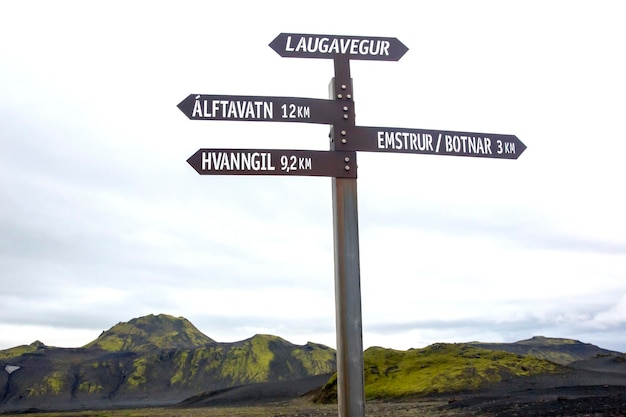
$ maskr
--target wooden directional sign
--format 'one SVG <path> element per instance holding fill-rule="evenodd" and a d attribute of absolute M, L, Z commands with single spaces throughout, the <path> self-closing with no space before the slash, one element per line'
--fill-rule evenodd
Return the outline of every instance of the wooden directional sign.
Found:
<path fill-rule="evenodd" d="M 356 60 L 372 60 L 397 61 L 408 51 L 407 47 L 396 38 L 351 36 L 280 33 L 272 42 L 268 45 L 282 57 L 311 58 L 333 59 L 341 56 Z"/>
<path fill-rule="evenodd" d="M 356 163 L 356 153 L 348 151 L 335 152 L 327 151 L 295 150 L 260 149 L 253 150 L 249 149 L 200 149 L 186 161 L 201 175 L 281 175 L 304 176 L 318 176 L 344 178 L 356 178 L 357 174 Z"/>
<path fill-rule="evenodd" d="M 323 124 L 332 124 L 339 120 L 343 115 L 340 104 L 333 100 L 306 98 L 251 96 L 213 95 L 191 94 L 178 104 L 178 108 L 190 119 L 195 120 L 263 121 L 316 123 Z"/>
<path fill-rule="evenodd" d="M 340 150 L 409 153 L 445 155 L 508 159 L 517 159 L 527 147 L 515 136 L 511 135 L 477 133 L 450 131 L 380 127 L 362 127 L 358 126 L 335 132 L 335 149 Z"/>

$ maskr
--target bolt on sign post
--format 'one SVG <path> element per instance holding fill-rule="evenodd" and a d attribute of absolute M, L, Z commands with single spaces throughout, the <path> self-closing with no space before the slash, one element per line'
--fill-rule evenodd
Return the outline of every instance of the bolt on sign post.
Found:
<path fill-rule="evenodd" d="M 350 60 L 397 61 L 408 51 L 407 47 L 395 38 L 281 33 L 268 45 L 282 57 L 325 59 L 334 60 L 334 76 L 329 84 L 329 100 L 310 98 L 189 94 L 177 107 L 191 120 L 218 120 L 316 123 L 330 125 L 330 151 L 255 149 L 200 149 L 186 161 L 201 175 L 279 175 L 332 177 L 332 186 L 338 389 L 338 409 L 340 417 L 364 417 L 365 409 L 359 248 L 358 229 L 356 151 L 389 152 L 460 156 L 505 159 L 517 159 L 527 147 L 515 136 L 508 135 L 391 127 L 366 127 L 356 126 Z"/>

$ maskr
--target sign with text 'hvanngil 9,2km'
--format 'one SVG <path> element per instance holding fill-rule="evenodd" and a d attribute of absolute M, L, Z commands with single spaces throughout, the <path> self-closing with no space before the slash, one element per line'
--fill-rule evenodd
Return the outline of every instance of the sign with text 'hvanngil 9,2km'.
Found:
<path fill-rule="evenodd" d="M 334 100 L 290 97 L 245 96 L 233 95 L 213 95 L 191 94 L 178 104 L 178 108 L 191 120 L 214 120 L 247 121 L 300 122 L 306 123 L 333 124 L 341 116 L 340 103 Z"/>
<path fill-rule="evenodd" d="M 307 176 L 319 176 L 343 178 L 356 178 L 357 174 L 355 152 L 342 151 L 338 152 L 302 150 L 256 149 L 200 149 L 186 161 L 201 175 L 284 175 Z"/>
<path fill-rule="evenodd" d="M 411 153 L 508 159 L 517 159 L 527 147 L 514 135 L 502 134 L 494 134 L 418 129 L 413 129 L 382 127 L 363 127 L 357 126 L 340 131 L 340 141 L 336 145 L 336 150 Z"/>

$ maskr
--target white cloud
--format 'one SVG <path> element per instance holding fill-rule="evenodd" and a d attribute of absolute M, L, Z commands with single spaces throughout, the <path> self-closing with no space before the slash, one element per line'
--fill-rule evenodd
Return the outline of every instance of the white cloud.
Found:
<path fill-rule="evenodd" d="M 573 338 L 626 350 L 623 334 L 625 229 L 622 188 L 624 143 L 619 134 L 626 90 L 625 64 L 617 52 L 625 35 L 615 1 L 598 5 L 527 2 L 516 6 L 493 1 L 407 6 L 406 2 L 319 2 L 305 10 L 285 1 L 211 4 L 197 1 L 136 3 L 109 2 L 105 6 L 65 1 L 3 4 L 0 8 L 0 36 L 6 40 L 0 59 L 0 272 L 1 294 L 0 349 L 37 340 L 62 346 L 83 345 L 115 323 L 154 312 L 187 317 L 211 338 L 228 341 L 271 332 L 299 344 L 310 340 L 334 345 L 334 301 L 331 193 L 329 178 L 201 177 L 184 161 L 200 147 L 328 149 L 328 126 L 300 124 L 208 122 L 189 121 L 175 106 L 190 93 L 326 98 L 333 67 L 331 61 L 282 58 L 267 46 L 280 32 L 344 34 L 398 37 L 410 50 L 399 62 L 351 62 L 357 124 L 515 134 L 529 147 L 516 161 L 359 152 L 359 215 L 364 344 L 404 348 L 440 341 L 513 341 L 540 334 Z M 328 10 L 346 20 L 329 19 Z"/>

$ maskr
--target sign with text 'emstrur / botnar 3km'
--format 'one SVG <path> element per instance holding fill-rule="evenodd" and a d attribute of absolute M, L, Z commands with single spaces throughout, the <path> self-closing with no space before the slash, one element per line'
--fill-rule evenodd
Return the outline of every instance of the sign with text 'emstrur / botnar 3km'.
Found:
<path fill-rule="evenodd" d="M 515 135 L 478 133 L 421 129 L 394 128 L 388 127 L 366 127 L 357 126 L 344 129 L 340 132 L 341 139 L 336 146 L 336 150 L 408 153 L 459 156 L 505 159 L 517 159 L 524 151 L 526 147 Z"/>

